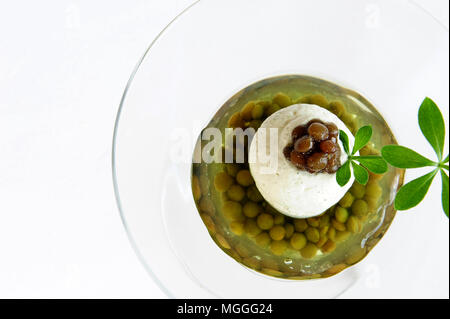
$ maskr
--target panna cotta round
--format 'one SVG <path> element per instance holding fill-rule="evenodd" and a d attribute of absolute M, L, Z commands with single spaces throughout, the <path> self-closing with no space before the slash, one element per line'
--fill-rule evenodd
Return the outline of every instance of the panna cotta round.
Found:
<path fill-rule="evenodd" d="M 307 218 L 319 215 L 338 202 L 350 188 L 354 180 L 353 176 L 345 186 L 341 187 L 336 181 L 336 173 L 329 173 L 325 172 L 315 173 L 299 169 L 285 157 L 283 150 L 292 140 L 292 130 L 301 125 L 305 125 L 314 119 L 327 123 L 332 123 L 349 136 L 350 147 L 354 142 L 354 137 L 347 127 L 337 116 L 325 109 L 316 105 L 308 104 L 295 104 L 277 111 L 264 121 L 251 142 L 249 166 L 257 188 L 268 203 L 285 215 L 296 218 Z M 338 140 L 341 151 L 340 160 L 343 165 L 347 160 L 347 155 L 344 150 L 342 143 Z"/>

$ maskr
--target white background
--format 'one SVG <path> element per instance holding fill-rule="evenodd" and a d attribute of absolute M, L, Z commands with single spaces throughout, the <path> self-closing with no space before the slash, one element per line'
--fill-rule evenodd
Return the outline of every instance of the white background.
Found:
<path fill-rule="evenodd" d="M 193 0 L 74 1 L 11 1 L 1 0 L 0 6 L 0 297 L 7 298 L 46 297 L 59 298 L 72 297 L 103 298 L 164 298 L 163 294 L 146 273 L 136 257 L 128 241 L 115 204 L 111 174 L 111 139 L 116 112 L 125 85 L 134 66 L 154 37 L 174 17 Z M 363 270 L 372 274 L 367 280 L 346 293 L 344 297 L 402 297 L 401 290 L 389 286 L 397 284 L 383 282 L 382 275 L 368 262 Z M 430 280 L 436 283 L 436 290 L 421 289 L 420 284 L 414 292 L 404 292 L 409 297 L 448 297 L 448 273 L 445 282 L 440 282 L 439 274 L 430 270 Z M 448 27 L 448 0 L 422 0 L 417 2 Z M 436 263 L 448 263 L 448 251 L 445 260 L 436 259 Z M 420 235 L 426 240 L 427 231 L 434 231 L 425 229 Z"/>

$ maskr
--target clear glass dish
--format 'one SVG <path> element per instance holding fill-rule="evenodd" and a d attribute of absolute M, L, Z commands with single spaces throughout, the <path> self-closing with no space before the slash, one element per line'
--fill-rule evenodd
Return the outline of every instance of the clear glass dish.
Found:
<path fill-rule="evenodd" d="M 131 241 L 148 272 L 169 297 L 186 298 L 219 297 L 240 298 L 328 298 L 338 296 L 356 283 L 361 274 L 356 265 L 329 279 L 302 281 L 290 281 L 268 277 L 245 268 L 221 251 L 211 239 L 198 214 L 191 194 L 190 177 L 191 156 L 197 136 L 224 102 L 242 88 L 261 79 L 282 74 L 306 74 L 339 83 L 362 94 L 376 106 L 401 142 L 400 121 L 409 108 L 414 114 L 419 103 L 426 94 L 448 102 L 448 32 L 421 9 L 409 1 L 324 0 L 320 1 L 274 0 L 203 0 L 195 3 L 172 21 L 149 47 L 131 77 L 122 99 L 115 126 L 113 150 L 113 171 L 115 192 L 120 212 Z M 395 241 L 384 247 L 395 251 Z"/>

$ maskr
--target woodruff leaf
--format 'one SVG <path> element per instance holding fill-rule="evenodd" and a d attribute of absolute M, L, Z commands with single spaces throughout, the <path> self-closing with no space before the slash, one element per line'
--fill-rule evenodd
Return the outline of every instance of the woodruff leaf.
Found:
<path fill-rule="evenodd" d="M 445 213 L 448 218 L 449 216 L 449 177 L 442 168 L 440 171 L 441 172 L 442 184 L 442 206 Z"/>
<path fill-rule="evenodd" d="M 418 115 L 419 125 L 423 134 L 431 145 L 435 151 L 440 161 L 442 161 L 445 138 L 445 125 L 444 120 L 442 114 L 437 106 L 429 97 L 425 98 L 420 107 Z"/>
<path fill-rule="evenodd" d="M 356 163 L 352 161 L 353 172 L 356 180 L 357 181 L 361 184 L 364 185 L 366 185 L 369 179 L 369 175 L 366 169 L 362 167 Z"/>
<path fill-rule="evenodd" d="M 355 136 L 355 140 L 352 152 L 352 156 L 353 155 L 367 144 L 370 140 L 372 136 L 372 127 L 370 126 L 362 126 L 357 132 Z"/>
<path fill-rule="evenodd" d="M 342 187 L 346 185 L 350 179 L 351 178 L 350 161 L 347 161 L 340 167 L 336 173 L 336 180 L 338 184 Z"/>
<path fill-rule="evenodd" d="M 341 141 L 343 145 L 345 151 L 349 156 L 349 138 L 347 134 L 344 131 L 340 130 L 339 138 Z"/>
<path fill-rule="evenodd" d="M 448 163 L 449 161 L 449 155 L 447 155 L 447 156 L 443 161 L 443 163 Z"/>
<path fill-rule="evenodd" d="M 370 171 L 376 174 L 383 174 L 387 172 L 388 170 L 388 166 L 386 162 L 382 157 L 378 156 L 361 156 L 353 158 L 356 160 L 363 166 Z"/>
<path fill-rule="evenodd" d="M 435 170 L 406 184 L 400 188 L 396 196 L 395 201 L 395 209 L 400 210 L 407 210 L 416 206 L 422 201 L 428 191 L 431 184 L 434 178 L 438 171 L 436 168 Z"/>
<path fill-rule="evenodd" d="M 398 145 L 388 145 L 383 147 L 381 152 L 384 159 L 390 164 L 395 167 L 402 168 L 416 168 L 430 166 L 436 166 L 436 163 L 426 158 L 414 151 L 406 147 Z"/>

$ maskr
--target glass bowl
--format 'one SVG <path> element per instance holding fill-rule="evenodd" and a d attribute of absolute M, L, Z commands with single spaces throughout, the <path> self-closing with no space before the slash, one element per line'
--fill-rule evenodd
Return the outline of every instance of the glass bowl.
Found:
<path fill-rule="evenodd" d="M 338 296 L 354 285 L 363 274 L 354 266 L 331 278 L 305 281 L 290 281 L 262 275 L 240 265 L 218 248 L 209 236 L 195 207 L 190 184 L 191 158 L 197 136 L 217 111 L 232 95 L 248 85 L 261 79 L 284 74 L 304 74 L 326 79 L 357 91 L 372 102 L 390 125 L 398 139 L 410 140 L 411 132 L 400 132 L 401 120 L 413 122 L 420 101 L 428 94 L 436 100 L 448 101 L 448 32 L 420 8 L 408 1 L 323 0 L 319 1 L 275 0 L 205 0 L 196 2 L 171 22 L 149 47 L 130 78 L 122 99 L 115 126 L 113 148 L 113 172 L 115 192 L 121 216 L 133 246 L 150 275 L 169 297 L 186 298 L 329 298 Z M 391 254 L 396 254 L 394 241 L 384 248 Z"/>

